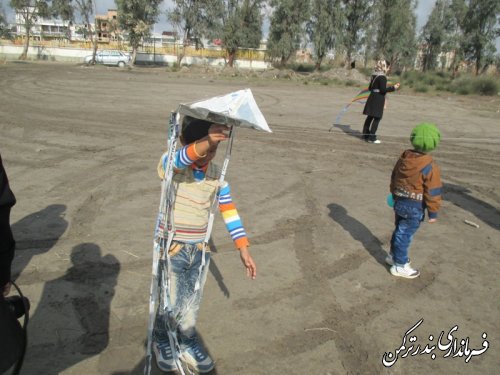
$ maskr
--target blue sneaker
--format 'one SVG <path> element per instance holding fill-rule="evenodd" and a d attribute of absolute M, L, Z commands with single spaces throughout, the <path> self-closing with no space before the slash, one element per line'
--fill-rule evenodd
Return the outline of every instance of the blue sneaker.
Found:
<path fill-rule="evenodd" d="M 195 370 L 200 373 L 207 373 L 211 371 L 215 366 L 215 364 L 205 349 L 202 344 L 195 338 L 189 340 L 189 342 L 181 346 L 181 354 L 180 359 L 184 362 L 189 365 Z"/>
<path fill-rule="evenodd" d="M 162 342 L 153 342 L 153 349 L 155 353 L 156 360 L 158 368 L 163 371 L 169 372 L 177 370 L 177 366 L 175 363 L 169 341 Z"/>

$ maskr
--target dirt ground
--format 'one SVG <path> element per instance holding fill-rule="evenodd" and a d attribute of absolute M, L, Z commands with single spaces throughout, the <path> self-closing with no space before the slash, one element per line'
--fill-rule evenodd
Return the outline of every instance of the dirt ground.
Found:
<path fill-rule="evenodd" d="M 498 374 L 500 366 L 500 245 L 500 149 L 499 98 L 413 95 L 403 90 L 390 96 L 389 105 L 379 128 L 381 145 L 366 144 L 358 138 L 364 116 L 356 103 L 332 132 L 328 131 L 337 113 L 357 92 L 357 88 L 239 77 L 235 78 L 189 73 L 166 73 L 164 69 L 122 69 L 61 64 L 9 62 L 0 66 L 0 151 L 18 202 L 11 215 L 18 248 L 13 266 L 19 285 L 32 302 L 28 350 L 22 374 L 142 374 L 144 360 L 154 227 L 161 188 L 155 166 L 165 147 L 168 114 L 180 104 L 249 87 L 274 132 L 270 135 L 238 128 L 228 175 L 237 207 L 249 235 L 259 274 L 254 282 L 247 278 L 220 217 L 213 232 L 214 252 L 198 323 L 199 333 L 216 363 L 215 374 Z M 422 272 L 417 280 L 393 278 L 384 262 L 393 226 L 393 212 L 385 203 L 391 170 L 400 153 L 408 146 L 411 127 L 424 120 L 438 123 L 444 138 L 434 157 L 442 169 L 445 195 L 438 223 L 421 225 L 410 251 L 412 264 Z M 384 354 L 398 352 L 398 359 L 390 368 L 383 365 Z M 442 331 L 442 346 L 454 341 L 456 349 L 434 348 Z M 406 349 L 401 348 L 406 332 L 422 319 L 420 325 L 406 335 Z M 479 224 L 479 228 L 465 224 L 464 219 Z M 464 355 L 466 337 L 469 356 Z"/>

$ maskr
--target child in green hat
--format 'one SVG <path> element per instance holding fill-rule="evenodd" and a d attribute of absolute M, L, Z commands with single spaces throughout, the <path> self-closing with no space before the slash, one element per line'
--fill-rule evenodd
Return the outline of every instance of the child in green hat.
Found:
<path fill-rule="evenodd" d="M 390 271 L 392 275 L 407 278 L 415 278 L 419 276 L 419 271 L 411 267 L 408 256 L 409 247 L 414 236 L 425 216 L 425 209 L 427 211 L 430 224 L 437 221 L 437 214 L 441 204 L 441 195 L 442 187 L 439 168 L 428 153 L 438 146 L 441 136 L 439 130 L 434 124 L 422 123 L 413 128 L 410 139 L 414 149 L 404 151 L 395 166 L 392 173 L 390 188 L 394 200 L 395 222 L 395 229 L 392 235 L 390 252 L 385 261 L 391 266 Z"/>

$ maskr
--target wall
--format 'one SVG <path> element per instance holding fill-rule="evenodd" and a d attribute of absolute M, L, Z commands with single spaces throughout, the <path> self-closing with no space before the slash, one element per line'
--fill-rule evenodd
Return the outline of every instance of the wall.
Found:
<path fill-rule="evenodd" d="M 28 59 L 54 61 L 82 63 L 84 57 L 92 54 L 92 50 L 88 49 L 74 48 L 47 47 L 43 46 L 30 46 L 28 52 Z M 177 62 L 177 56 L 173 55 L 137 52 L 137 63 L 142 64 L 146 64 L 155 62 L 158 64 L 164 64 L 170 66 Z M 224 66 L 226 61 L 222 58 L 202 57 L 197 57 L 185 56 L 182 61 L 183 64 L 192 65 Z M 243 69 L 264 70 L 271 67 L 270 63 L 263 61 L 256 61 L 237 59 L 234 63 L 235 67 Z M 4 45 L 0 45 L 0 59 L 15 60 L 20 56 L 23 50 L 23 46 Z"/>

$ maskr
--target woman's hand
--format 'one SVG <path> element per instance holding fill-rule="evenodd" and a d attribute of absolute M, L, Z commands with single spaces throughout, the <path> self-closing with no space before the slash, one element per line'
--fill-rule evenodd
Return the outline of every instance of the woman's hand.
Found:
<path fill-rule="evenodd" d="M 394 86 L 397 91 L 400 87 L 400 83 L 399 82 L 394 85 Z"/>

